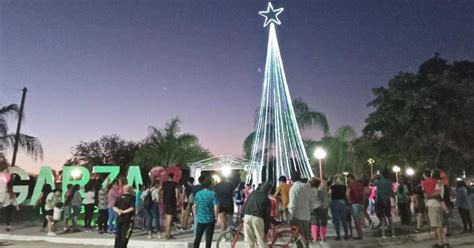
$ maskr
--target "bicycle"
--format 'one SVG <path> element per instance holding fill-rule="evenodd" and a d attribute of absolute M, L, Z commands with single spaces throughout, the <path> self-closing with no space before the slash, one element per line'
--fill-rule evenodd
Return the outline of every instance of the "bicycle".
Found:
<path fill-rule="evenodd" d="M 277 222 L 272 222 L 270 228 L 265 237 L 267 242 L 271 248 L 277 247 L 280 248 L 298 247 L 299 248 L 307 248 L 306 241 L 302 235 L 298 232 L 298 228 L 294 226 Z M 239 224 L 236 229 L 223 232 L 217 239 L 217 248 L 229 248 L 227 247 L 235 248 L 239 241 L 244 242 L 243 225 L 242 219 Z"/>

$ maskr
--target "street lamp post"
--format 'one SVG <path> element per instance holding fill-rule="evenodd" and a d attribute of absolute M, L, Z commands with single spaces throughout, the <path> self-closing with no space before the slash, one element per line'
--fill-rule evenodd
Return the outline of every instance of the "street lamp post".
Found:
<path fill-rule="evenodd" d="M 373 167 L 375 163 L 375 160 L 371 158 L 370 157 L 367 161 L 370 167 L 371 177 L 372 179 L 374 176 L 373 171 Z"/>
<path fill-rule="evenodd" d="M 343 174 L 345 178 L 345 184 L 347 187 L 347 177 L 349 173 L 347 172 L 343 172 Z"/>
<path fill-rule="evenodd" d="M 315 149 L 314 155 L 319 161 L 320 178 L 323 179 L 323 174 L 322 163 L 322 159 L 324 159 L 325 158 L 327 154 L 325 150 L 320 147 L 319 147 Z"/>
<path fill-rule="evenodd" d="M 396 175 L 396 179 L 398 183 L 399 174 L 400 170 L 401 170 L 399 166 L 395 165 L 394 167 L 393 165 L 392 171 L 393 169 L 393 173 L 394 171 Z"/>

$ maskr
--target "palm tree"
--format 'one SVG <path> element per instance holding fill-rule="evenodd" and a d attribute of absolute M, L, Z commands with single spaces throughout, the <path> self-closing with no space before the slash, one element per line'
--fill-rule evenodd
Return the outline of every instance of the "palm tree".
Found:
<path fill-rule="evenodd" d="M 329 132 L 329 126 L 326 117 L 324 113 L 315 111 L 309 108 L 306 102 L 301 98 L 297 98 L 292 102 L 295 115 L 298 126 L 300 130 L 311 128 L 319 128 L 326 136 Z M 255 132 L 253 132 L 248 135 L 244 141 L 243 147 L 244 151 L 244 155 L 246 158 L 250 158 L 252 150 L 253 141 L 255 136 Z"/>
<path fill-rule="evenodd" d="M 135 157 L 135 162 L 140 164 L 146 167 L 150 167 L 158 165 L 167 167 L 173 165 L 182 165 L 207 158 L 211 156 L 210 152 L 199 145 L 198 139 L 195 135 L 188 133 L 180 134 L 180 129 L 179 125 L 180 121 L 178 118 L 174 118 L 169 122 L 167 123 L 164 129 L 159 129 L 155 127 L 149 127 L 150 133 L 137 153 Z"/>
<path fill-rule="evenodd" d="M 8 121 L 12 119 L 9 118 L 17 119 L 18 118 L 24 118 L 19 116 L 19 107 L 15 104 L 12 104 L 4 106 L 0 106 L 0 159 L 4 159 L 4 151 L 7 149 L 11 149 L 14 147 L 15 139 L 15 133 L 9 133 L 8 125 Z M 43 158 L 43 150 L 40 140 L 34 137 L 24 134 L 20 134 L 19 139 L 19 149 L 24 152 L 35 160 Z"/>
<path fill-rule="evenodd" d="M 304 141 L 306 150 L 308 154 L 312 154 L 317 147 L 320 146 L 326 149 L 328 155 L 324 161 L 325 175 L 332 175 L 346 171 L 355 171 L 360 168 L 356 168 L 355 159 L 354 143 L 357 135 L 354 129 L 350 126 L 344 126 L 337 129 L 334 136 L 328 135 L 322 138 L 321 141 L 306 140 Z M 310 163 L 314 165 L 319 164 L 313 156 L 309 156 Z"/>

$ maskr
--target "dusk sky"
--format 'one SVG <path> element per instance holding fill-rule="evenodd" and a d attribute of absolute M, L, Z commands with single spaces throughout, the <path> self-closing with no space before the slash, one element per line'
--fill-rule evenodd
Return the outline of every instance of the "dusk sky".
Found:
<path fill-rule="evenodd" d="M 267 8 L 267 0 L 144 0 L 112 1 L 103 0 L 75 1 L 1 0 L 0 5 L 0 104 L 19 103 L 21 96 L 20 88 L 27 87 L 26 117 L 22 132 L 38 137 L 44 146 L 45 160 L 36 162 L 22 155 L 17 164 L 30 171 L 37 172 L 42 164 L 58 168 L 70 157 L 71 147 L 82 141 L 91 141 L 105 134 L 118 134 L 123 138 L 138 141 L 146 137 L 150 125 L 161 127 L 170 119 L 177 116 L 182 120 L 182 131 L 197 134 L 201 144 L 215 155 L 241 155 L 243 139 L 252 131 L 261 92 L 268 34 L 268 30 L 262 27 L 264 18 L 256 13 Z M 372 111 L 366 104 L 373 99 L 372 88 L 386 85 L 388 80 L 400 71 L 415 72 L 420 64 L 438 51 L 446 60 L 474 60 L 474 1 L 386 0 L 357 1 L 288 0 L 272 1 L 275 8 L 284 7 L 285 11 L 279 17 L 283 24 L 276 28 L 290 91 L 293 98 L 301 97 L 314 109 L 326 114 L 332 131 L 343 125 L 352 125 L 360 134 L 368 114 Z M 317 130 L 303 131 L 303 137 L 321 137 Z M 15 123 L 11 123 L 11 132 L 15 131 Z"/>

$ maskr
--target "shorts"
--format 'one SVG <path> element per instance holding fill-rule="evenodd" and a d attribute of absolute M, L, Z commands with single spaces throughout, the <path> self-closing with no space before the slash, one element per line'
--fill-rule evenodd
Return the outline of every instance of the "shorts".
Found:
<path fill-rule="evenodd" d="M 391 201 L 389 200 L 380 200 L 375 203 L 375 211 L 378 218 L 380 219 L 384 217 L 391 217 Z"/>
<path fill-rule="evenodd" d="M 428 216 L 430 224 L 431 227 L 433 228 L 442 227 L 443 225 L 443 212 L 441 207 L 428 207 Z"/>
<path fill-rule="evenodd" d="M 360 204 L 351 204 L 351 213 L 354 219 L 356 219 L 360 217 L 364 210 L 365 210 L 364 205 Z"/>
<path fill-rule="evenodd" d="M 175 205 L 164 205 L 164 211 L 166 215 L 175 215 L 177 210 L 177 206 Z"/>
<path fill-rule="evenodd" d="M 50 210 L 45 210 L 45 216 L 53 216 L 54 212 L 54 210 L 52 209 Z"/>
<path fill-rule="evenodd" d="M 224 213 L 228 215 L 232 215 L 234 214 L 234 210 L 233 206 L 231 207 L 219 207 L 219 214 L 224 212 Z"/>
<path fill-rule="evenodd" d="M 64 212 L 63 210 L 64 216 L 65 219 L 69 219 L 71 216 L 71 207 L 70 205 L 66 205 L 65 207 L 64 205 Z"/>

